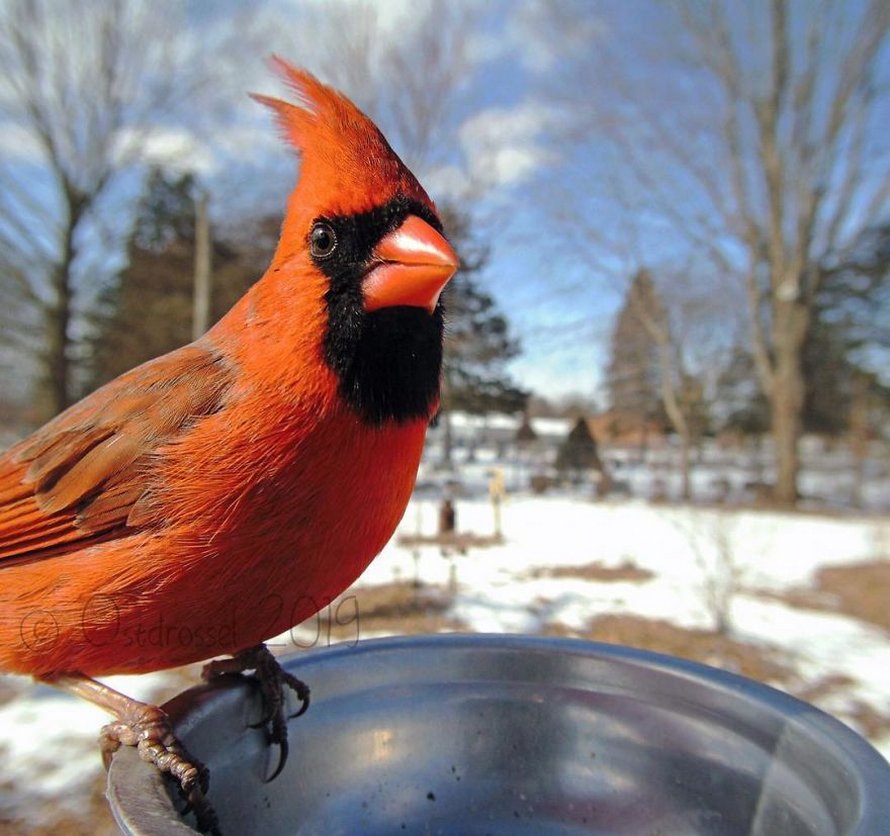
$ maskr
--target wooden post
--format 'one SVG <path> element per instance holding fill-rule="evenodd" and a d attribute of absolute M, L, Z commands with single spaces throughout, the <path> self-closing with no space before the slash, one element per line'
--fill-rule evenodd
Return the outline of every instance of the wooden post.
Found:
<path fill-rule="evenodd" d="M 501 519 L 501 506 L 505 493 L 505 483 L 503 470 L 499 468 L 495 468 L 492 472 L 489 484 L 489 491 L 492 504 L 494 520 L 494 538 L 499 541 L 503 539 Z"/>
<path fill-rule="evenodd" d="M 850 447 L 853 460 L 852 505 L 858 509 L 863 509 L 863 491 L 865 475 L 865 465 L 868 453 L 869 435 L 869 377 L 863 373 L 856 373 L 853 382 L 853 391 L 850 409 L 849 426 Z"/>
<path fill-rule="evenodd" d="M 211 256 L 211 242 L 207 195 L 203 192 L 198 195 L 195 204 L 195 251 L 192 337 L 195 341 L 208 330 L 210 323 L 212 287 Z"/>

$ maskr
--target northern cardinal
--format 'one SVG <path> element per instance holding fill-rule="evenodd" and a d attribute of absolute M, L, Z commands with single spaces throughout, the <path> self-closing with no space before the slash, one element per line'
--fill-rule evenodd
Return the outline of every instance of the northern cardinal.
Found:
<path fill-rule="evenodd" d="M 351 102 L 307 73 L 275 58 L 274 64 L 299 100 L 297 105 L 259 95 L 302 160 L 274 257 L 268 270 L 222 320 L 196 342 L 140 366 L 97 390 L 0 456 L 0 670 L 33 675 L 85 696 L 118 716 L 106 730 L 111 746 L 138 742 L 142 755 L 176 776 L 194 797 L 201 771 L 176 742 L 160 710 L 128 699 L 89 677 L 151 671 L 229 653 L 234 659 L 217 662 L 211 671 L 256 670 L 268 699 L 274 739 L 283 744 L 281 684 L 290 684 L 307 700 L 302 684 L 283 676 L 262 642 L 315 614 L 351 584 L 390 538 L 412 493 L 427 427 L 438 406 L 443 327 L 440 293 L 459 265 L 431 200 L 371 121 Z"/>

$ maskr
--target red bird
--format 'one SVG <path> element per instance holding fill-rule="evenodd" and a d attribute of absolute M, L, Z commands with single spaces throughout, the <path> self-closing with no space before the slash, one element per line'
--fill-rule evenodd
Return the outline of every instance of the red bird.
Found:
<path fill-rule="evenodd" d="M 284 744 L 280 684 L 291 684 L 305 703 L 309 691 L 283 675 L 262 642 L 315 614 L 356 579 L 393 534 L 412 492 L 427 427 L 438 406 L 443 328 L 440 292 L 458 267 L 433 203 L 372 122 L 341 94 L 277 58 L 274 64 L 299 98 L 299 105 L 255 95 L 270 108 L 301 159 L 298 183 L 291 197 L 271 267 L 219 323 L 197 341 L 138 367 L 105 385 L 0 456 L 0 670 L 29 674 L 90 698 L 118 716 L 106 730 L 111 744 L 139 743 L 141 754 L 176 776 L 193 796 L 202 773 L 177 744 L 159 709 L 130 700 L 88 677 L 158 670 L 228 653 L 235 658 L 215 663 L 210 671 L 255 670 L 271 703 L 273 739 Z"/>

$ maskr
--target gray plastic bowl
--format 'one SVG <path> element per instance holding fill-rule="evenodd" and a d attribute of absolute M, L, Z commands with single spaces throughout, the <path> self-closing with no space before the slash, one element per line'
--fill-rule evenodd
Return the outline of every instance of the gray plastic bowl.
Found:
<path fill-rule="evenodd" d="M 255 688 L 236 678 L 185 692 L 166 705 L 185 744 L 211 770 L 210 796 L 225 834 L 583 834 L 862 834 L 890 833 L 890 766 L 868 743 L 835 719 L 776 690 L 712 668 L 648 652 L 578 641 L 510 636 L 444 635 L 369 641 L 291 656 L 285 667 L 311 685 L 313 702 L 307 714 L 290 722 L 291 755 L 286 768 L 272 783 L 263 782 L 278 757 L 265 743 L 264 732 L 247 727 L 260 713 Z M 127 747 L 116 753 L 108 777 L 108 799 L 123 833 L 144 836 L 193 833 L 177 814 L 165 783 Z"/>

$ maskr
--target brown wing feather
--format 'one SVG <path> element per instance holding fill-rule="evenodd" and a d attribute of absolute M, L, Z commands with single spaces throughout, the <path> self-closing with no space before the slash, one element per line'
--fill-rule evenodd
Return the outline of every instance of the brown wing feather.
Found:
<path fill-rule="evenodd" d="M 145 472 L 152 453 L 193 422 L 220 409 L 233 379 L 232 369 L 219 356 L 193 344 L 149 362 L 121 376 L 72 407 L 0 456 L 0 566 L 65 553 L 126 532 L 131 511 L 146 491 Z"/>

